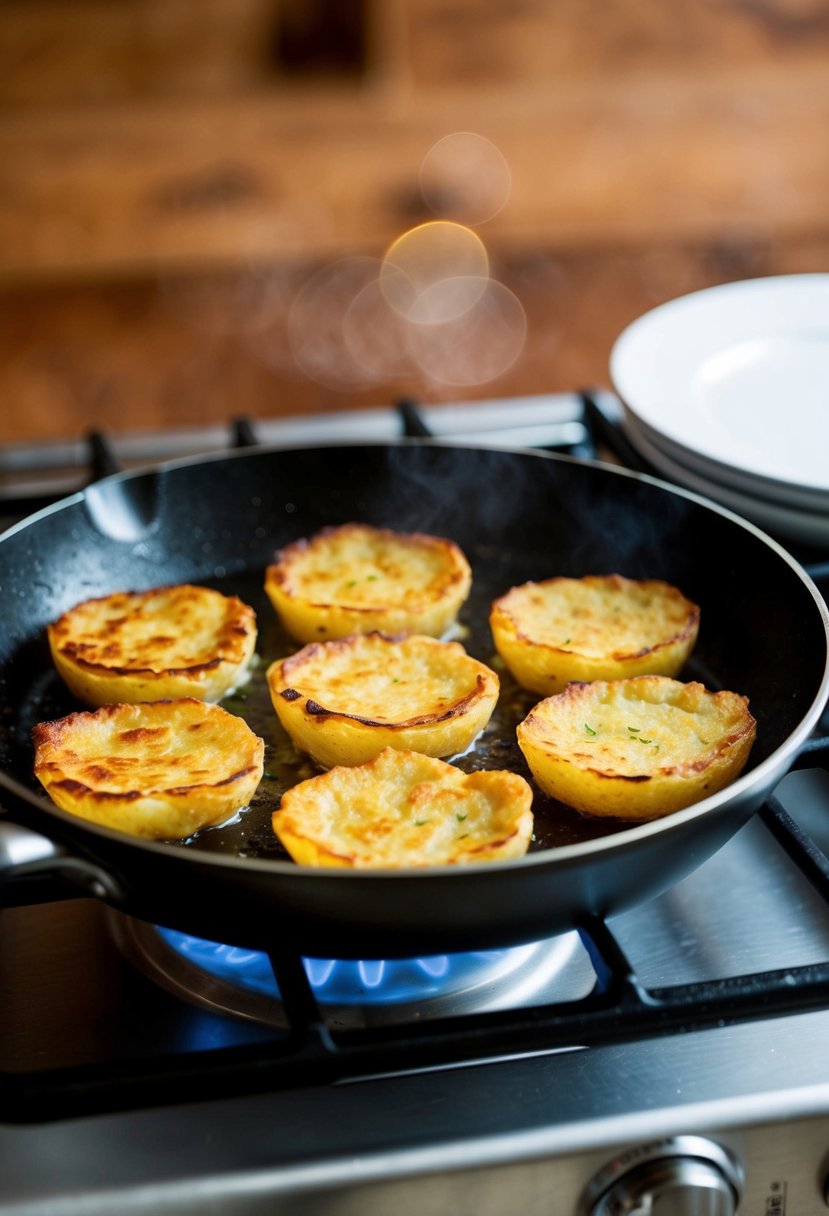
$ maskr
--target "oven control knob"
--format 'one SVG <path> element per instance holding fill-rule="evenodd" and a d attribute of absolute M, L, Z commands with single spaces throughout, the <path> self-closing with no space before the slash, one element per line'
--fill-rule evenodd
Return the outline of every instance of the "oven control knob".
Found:
<path fill-rule="evenodd" d="M 678 1136 L 643 1146 L 621 1154 L 598 1173 L 587 1188 L 583 1205 L 584 1216 L 733 1216 L 737 1213 L 742 1183 L 739 1167 L 730 1154 L 715 1142 L 697 1136 Z"/>

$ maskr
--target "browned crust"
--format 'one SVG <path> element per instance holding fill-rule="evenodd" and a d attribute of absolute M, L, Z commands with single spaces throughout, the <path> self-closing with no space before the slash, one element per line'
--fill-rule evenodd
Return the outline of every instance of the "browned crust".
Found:
<path fill-rule="evenodd" d="M 623 774 L 612 771 L 599 769 L 590 767 L 585 770 L 600 779 L 607 780 L 618 780 L 636 784 L 640 784 L 652 780 L 652 775 L 648 774 Z M 663 772 L 669 772 L 674 770 L 659 770 Z"/>
<path fill-rule="evenodd" d="M 75 711 L 59 719 L 38 723 L 32 728 L 31 735 L 38 757 L 35 767 L 36 774 L 61 772 L 64 766 L 51 758 L 52 751 L 62 751 L 69 755 L 75 754 L 64 745 L 65 736 L 71 733 L 79 722 L 109 720 L 118 715 L 122 707 L 118 705 L 106 705 L 94 711 Z M 204 781 L 181 786 L 165 787 L 161 790 L 130 790 L 102 791 L 73 778 L 64 778 L 52 783 L 54 789 L 62 789 L 75 796 L 88 798 L 101 803 L 122 800 L 132 801 L 158 792 L 168 796 L 191 796 L 198 790 L 218 789 L 230 785 L 256 771 L 257 765 L 250 764 L 214 782 Z M 141 726 L 123 731 L 121 737 L 133 743 L 166 729 Z M 154 706 L 190 704 L 195 707 L 203 707 L 203 703 L 195 698 L 178 698 L 153 702 Z M 117 775 L 116 769 L 101 765 L 98 770 L 101 781 Z M 202 722 L 188 724 L 187 729 L 195 730 L 204 726 Z"/>
<path fill-rule="evenodd" d="M 334 719 L 354 722 L 371 727 L 379 727 L 390 730 L 403 730 L 410 727 L 443 722 L 463 714 L 484 695 L 486 684 L 485 676 L 479 672 L 476 676 L 475 687 L 464 697 L 440 713 L 420 715 L 400 722 L 378 721 L 359 715 L 326 708 L 290 685 L 288 678 L 295 668 L 302 668 L 309 659 L 321 652 L 349 649 L 352 638 L 341 638 L 322 643 L 313 642 L 308 644 L 299 651 L 283 660 L 279 666 L 279 673 L 287 686 L 277 694 L 287 701 L 303 700 L 303 710 L 308 718 L 319 721 Z M 403 634 L 392 635 L 375 631 L 365 637 L 378 638 L 391 643 L 403 641 L 409 635 Z"/>
<path fill-rule="evenodd" d="M 296 667 L 302 668 L 311 659 L 322 653 L 330 654 L 335 651 L 349 650 L 354 640 L 353 636 L 334 639 L 323 642 L 309 642 L 298 651 L 282 660 L 279 666 L 280 674 L 288 678 Z M 368 634 L 360 636 L 366 639 L 379 639 L 391 643 L 403 642 L 409 635 L 405 633 L 391 634 L 375 630 Z M 286 683 L 290 684 L 290 680 L 286 678 Z"/>
<path fill-rule="evenodd" d="M 454 563 L 429 585 L 430 598 L 440 596 L 449 588 L 463 581 L 466 576 L 467 562 L 463 552 L 456 543 L 448 539 L 419 532 L 403 532 L 352 522 L 341 525 L 324 527 L 309 538 L 301 538 L 284 547 L 274 555 L 274 563 L 266 568 L 266 579 L 277 585 L 287 597 L 297 596 L 297 590 L 292 582 L 293 568 L 318 542 L 353 533 L 369 533 L 381 540 L 411 548 L 427 548 L 442 554 L 451 554 Z M 349 603 L 349 612 L 371 616 L 387 611 L 387 605 L 362 605 Z M 331 608 L 337 606 L 334 602 L 318 601 L 307 601 L 317 608 Z"/>
<path fill-rule="evenodd" d="M 653 774 L 626 774 L 588 764 L 583 770 L 600 779 L 641 783 L 652 780 L 656 777 L 669 777 L 690 773 L 703 773 L 714 766 L 719 758 L 754 734 L 757 722 L 748 710 L 748 698 L 724 690 L 708 694 L 718 702 L 738 695 L 746 709 L 746 719 L 743 723 L 719 738 L 715 748 L 707 754 L 681 764 L 660 766 Z M 589 681 L 572 681 L 557 695 L 557 699 L 580 700 L 583 690 L 591 688 Z M 534 707 L 525 719 L 526 723 L 534 726 L 541 720 Z M 659 676 L 635 677 L 641 681 L 662 680 Z M 543 728 L 536 737 L 539 744 L 543 747 Z M 690 682 L 686 688 L 704 687 L 697 682 Z M 585 753 L 573 753 L 575 757 L 587 758 Z"/>
<path fill-rule="evenodd" d="M 392 730 L 403 730 L 410 727 L 443 722 L 463 714 L 482 696 L 485 690 L 486 682 L 482 674 L 477 674 L 475 688 L 463 698 L 441 713 L 425 714 L 401 721 L 393 722 L 374 720 L 358 715 L 325 708 L 295 689 L 287 687 L 278 694 L 287 700 L 303 699 L 304 703 L 302 707 L 307 717 L 317 720 L 337 719 L 356 722 L 362 725 Z"/>
<path fill-rule="evenodd" d="M 273 829 L 279 837 L 309 845 L 315 857 L 328 858 L 347 865 L 383 865 L 462 864 L 499 854 L 514 840 L 527 841 L 527 815 L 532 823 L 532 789 L 523 778 L 507 770 L 478 772 L 461 775 L 454 769 L 454 778 L 461 777 L 460 782 L 444 788 L 446 818 L 453 820 L 450 805 L 469 786 L 492 790 L 491 778 L 502 778 L 510 791 L 509 801 L 502 785 L 495 791 L 492 807 L 495 814 L 516 812 L 514 823 L 499 823 L 497 832 L 489 832 L 489 818 L 482 836 L 477 835 L 474 829 L 454 837 L 454 843 L 461 846 L 453 856 L 436 859 L 425 857 L 417 848 L 401 850 L 393 860 L 376 853 L 372 862 L 367 859 L 376 841 L 394 841 L 396 834 L 394 821 L 386 816 L 364 822 L 360 844 L 349 848 L 349 841 L 333 839 L 328 835 L 329 829 L 336 828 L 336 815 L 324 814 L 322 823 L 318 820 L 319 802 L 306 806 L 303 794 L 304 785 L 326 784 L 330 791 L 337 771 L 335 767 L 325 775 L 285 791 L 279 808 L 272 815 Z M 440 783 L 440 769 L 418 773 L 409 781 L 405 802 L 411 805 L 425 798 L 427 805 L 433 806 L 431 797 L 423 793 L 422 784 Z M 389 748 L 358 767 L 364 773 L 384 772 Z M 348 791 L 338 787 L 332 799 L 338 805 L 348 803 Z M 431 765 L 451 770 L 452 766 L 432 758 Z M 384 804 L 375 797 L 374 806 L 379 809 Z"/>
<path fill-rule="evenodd" d="M 218 653 L 212 658 L 191 665 L 161 668 L 134 665 L 126 666 L 90 661 L 84 654 L 86 646 L 66 637 L 73 632 L 72 619 L 77 610 L 85 606 L 122 600 L 127 610 L 129 605 L 175 590 L 201 592 L 204 588 L 191 584 L 161 585 L 140 591 L 132 590 L 120 591 L 85 600 L 69 609 L 47 627 L 50 642 L 56 652 L 78 667 L 92 674 L 136 676 L 156 676 L 185 675 L 211 671 L 226 663 L 237 664 L 243 655 L 237 641 L 246 639 L 257 626 L 254 610 L 236 596 L 221 596 L 225 602 L 225 622 L 217 634 L 215 646 Z M 115 636 L 124 617 L 110 620 L 106 632 Z M 158 640 L 168 640 L 163 634 Z"/>
<path fill-rule="evenodd" d="M 631 653 L 616 651 L 608 652 L 607 658 L 614 661 L 621 661 L 640 658 L 685 641 L 697 632 L 701 618 L 701 609 L 681 593 L 676 587 L 664 580 L 653 579 L 641 580 L 629 580 L 617 574 L 605 576 L 589 576 L 622 588 L 629 582 L 636 582 L 641 586 L 664 588 L 671 593 L 671 599 L 688 605 L 688 617 L 682 629 L 650 646 Z M 560 583 L 573 581 L 562 576 L 549 579 L 525 583 L 511 589 L 492 603 L 491 616 L 499 618 L 502 623 L 508 622 L 515 638 L 544 651 L 571 654 L 579 652 L 567 647 L 537 640 L 520 629 L 512 612 L 504 606 L 504 601 L 510 593 L 531 586 L 544 587 Z"/>
<path fill-rule="evenodd" d="M 71 660 L 74 665 L 91 673 L 97 673 L 109 675 L 118 675 L 162 677 L 176 675 L 192 674 L 202 671 L 213 670 L 227 662 L 228 658 L 218 658 L 184 667 L 150 668 L 133 666 L 129 667 L 113 666 L 93 663 L 83 658 L 77 653 L 77 649 L 71 646 L 64 646 L 58 652 Z"/>
<path fill-rule="evenodd" d="M 98 721 L 111 718 L 118 715 L 124 706 L 113 704 L 102 706 L 95 710 L 82 710 L 74 711 L 62 718 L 39 723 L 34 726 L 31 733 L 35 742 L 49 742 L 59 746 L 62 735 L 80 719 Z M 192 697 L 162 699 L 151 703 L 153 706 L 178 705 L 188 705 L 204 707 L 202 702 Z M 147 727 L 131 728 L 140 731 L 151 731 L 157 728 Z"/>
<path fill-rule="evenodd" d="M 164 797 L 191 797 L 200 790 L 217 789 L 231 785 L 257 770 L 255 765 L 250 765 L 218 781 L 212 782 L 200 782 L 178 787 L 165 787 L 157 791 L 151 789 L 112 791 L 103 791 L 71 778 L 67 778 L 52 783 L 52 788 L 64 790 L 74 796 L 98 803 L 133 801 L 145 797 L 150 797 L 155 793 L 163 793 Z M 54 770 L 57 766 L 51 763 L 41 766 L 41 771 Z M 102 768 L 102 777 L 115 774 Z"/>

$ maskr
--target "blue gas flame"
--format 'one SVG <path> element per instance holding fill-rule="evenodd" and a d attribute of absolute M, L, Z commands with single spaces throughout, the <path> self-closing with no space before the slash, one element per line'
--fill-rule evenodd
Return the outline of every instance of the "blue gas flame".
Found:
<path fill-rule="evenodd" d="M 340 1005 L 373 1003 L 384 1004 L 440 996 L 461 986 L 483 968 L 505 955 L 508 951 L 487 951 L 397 960 L 366 960 L 302 959 L 310 984 L 320 1002 Z M 209 974 L 233 985 L 279 999 L 279 991 L 268 957 L 265 953 L 209 941 L 177 931 L 159 928 L 158 933 L 172 949 Z"/>

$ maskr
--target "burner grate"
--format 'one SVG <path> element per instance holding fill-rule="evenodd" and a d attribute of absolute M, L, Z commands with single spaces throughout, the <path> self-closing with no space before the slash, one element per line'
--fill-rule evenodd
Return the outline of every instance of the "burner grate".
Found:
<path fill-rule="evenodd" d="M 829 962 L 659 988 L 644 985 L 608 923 L 600 918 L 589 918 L 577 927 L 597 978 L 589 996 L 517 1009 L 506 1008 L 422 1021 L 331 1029 L 300 957 L 291 949 L 276 949 L 270 957 L 281 996 L 287 1027 L 265 1042 L 218 1047 L 203 1051 L 163 1053 L 136 1066 L 129 1061 L 0 1076 L 0 1121 L 27 1122 L 171 1104 L 186 1098 L 192 1101 L 398 1075 L 653 1038 L 826 1008 L 829 1003 Z M 829 901 L 829 862 L 772 796 L 758 814 L 762 823 L 825 900 Z M 807 748 L 798 764 L 807 765 L 816 752 L 825 753 L 829 740 L 823 738 Z"/>
<path fill-rule="evenodd" d="M 77 440 L 17 443 L 0 447 L 0 530 L 110 473 L 166 461 L 209 455 L 257 444 L 292 447 L 354 441 L 391 442 L 407 436 L 429 435 L 456 443 L 473 442 L 477 445 L 536 447 L 590 457 L 595 454 L 591 428 L 581 395 L 562 393 L 521 398 L 426 406 L 403 400 L 390 407 L 264 419 L 234 418 L 227 427 L 211 426 L 143 433 L 106 433 L 98 429 Z"/>

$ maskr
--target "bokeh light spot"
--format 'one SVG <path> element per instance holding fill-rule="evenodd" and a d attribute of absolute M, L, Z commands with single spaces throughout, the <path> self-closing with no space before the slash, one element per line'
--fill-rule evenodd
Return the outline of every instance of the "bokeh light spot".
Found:
<path fill-rule="evenodd" d="M 385 297 L 392 308 L 408 320 L 420 323 L 437 324 L 457 317 L 474 305 L 480 294 L 480 284 L 489 274 L 489 258 L 484 244 L 476 234 L 462 225 L 446 221 L 431 221 L 409 230 L 394 241 L 383 259 L 380 280 Z M 426 292 L 431 303 L 424 306 Z"/>
<path fill-rule="evenodd" d="M 504 208 L 511 194 L 512 178 L 508 163 L 498 148 L 484 136 L 469 132 L 455 132 L 444 137 L 435 143 L 423 159 L 420 174 L 421 195 L 432 212 L 464 224 L 478 225 L 492 218 Z"/>
<path fill-rule="evenodd" d="M 495 379 L 511 367 L 523 349 L 527 333 L 527 318 L 522 304 L 515 294 L 496 280 L 486 279 L 475 306 L 454 320 L 440 325 L 411 325 L 409 329 L 409 351 L 421 371 L 436 383 L 459 387 L 480 385 Z"/>

